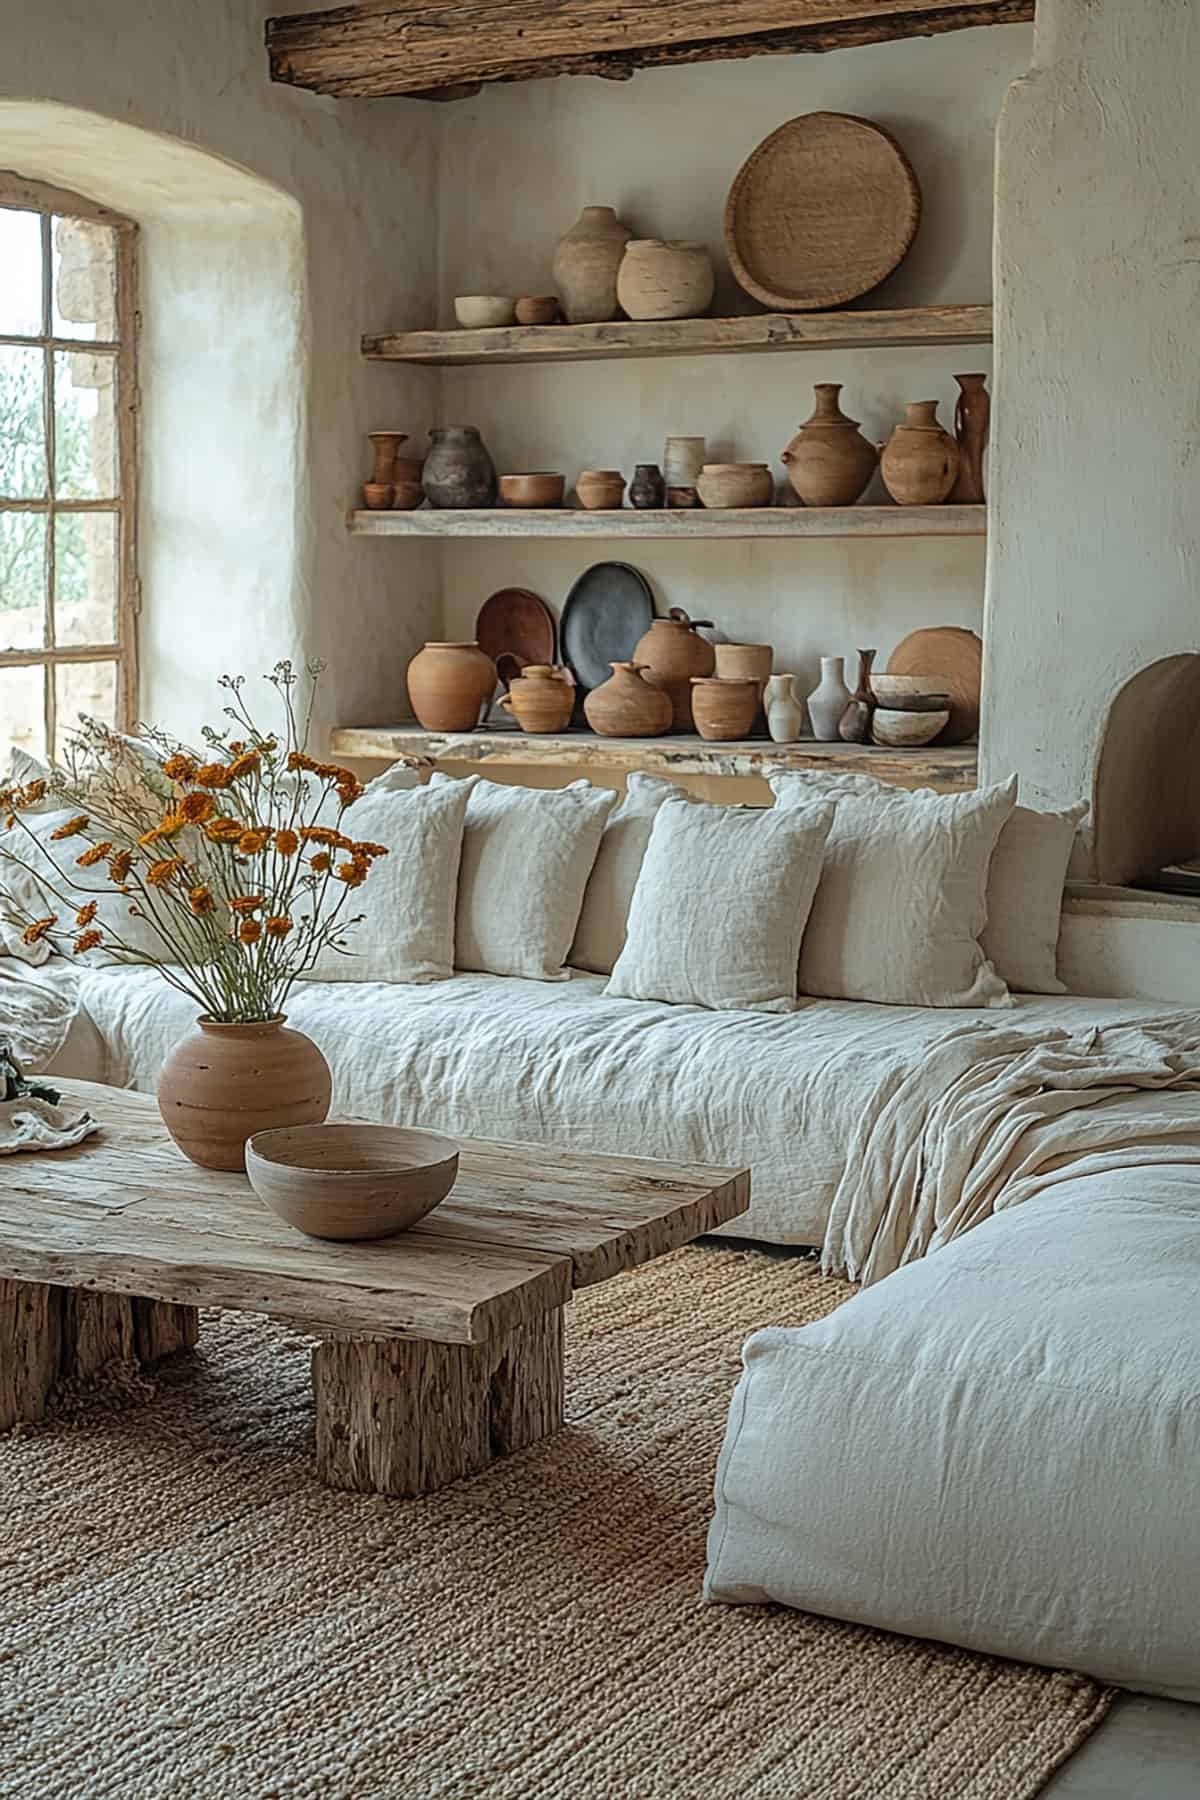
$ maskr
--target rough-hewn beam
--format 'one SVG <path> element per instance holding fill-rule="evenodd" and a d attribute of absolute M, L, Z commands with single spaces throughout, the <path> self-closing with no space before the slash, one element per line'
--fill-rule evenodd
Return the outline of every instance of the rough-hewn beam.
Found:
<path fill-rule="evenodd" d="M 454 99 L 484 83 L 538 79 L 561 74 L 587 74 L 625 80 L 639 68 L 771 54 L 819 52 L 906 37 L 1033 19 L 1035 0 L 634 0 L 616 7 L 611 0 L 480 0 L 474 4 L 428 4 L 426 0 L 361 0 L 354 5 L 267 20 L 267 39 L 272 79 L 342 98 L 399 95 Z"/>

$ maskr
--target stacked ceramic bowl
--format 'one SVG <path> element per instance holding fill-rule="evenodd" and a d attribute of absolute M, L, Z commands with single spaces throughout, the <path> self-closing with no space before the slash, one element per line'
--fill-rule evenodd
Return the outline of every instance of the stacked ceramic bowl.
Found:
<path fill-rule="evenodd" d="M 871 685 L 878 703 L 872 717 L 872 737 L 877 744 L 897 748 L 917 748 L 932 743 L 946 727 L 950 719 L 949 696 L 944 685 L 944 677 L 911 675 L 872 675 Z"/>

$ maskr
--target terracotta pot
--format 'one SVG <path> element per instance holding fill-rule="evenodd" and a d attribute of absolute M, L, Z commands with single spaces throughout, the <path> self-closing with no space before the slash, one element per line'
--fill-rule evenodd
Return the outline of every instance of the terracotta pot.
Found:
<path fill-rule="evenodd" d="M 424 458 L 398 456 L 395 460 L 391 480 L 398 485 L 413 483 L 421 485 L 423 477 Z"/>
<path fill-rule="evenodd" d="M 430 430 L 432 447 L 425 460 L 423 472 L 424 491 L 431 504 L 439 509 L 479 509 L 495 505 L 498 488 L 495 466 L 477 428 L 473 426 L 451 426 Z"/>
<path fill-rule="evenodd" d="M 643 665 L 636 662 L 613 662 L 612 677 L 587 695 L 582 706 L 588 723 L 597 734 L 610 737 L 640 737 L 662 735 L 671 728 L 673 714 L 670 698 L 662 689 L 644 678 Z"/>
<path fill-rule="evenodd" d="M 569 323 L 604 322 L 618 317 L 617 278 L 627 243 L 633 234 L 609 206 L 585 206 L 577 222 L 558 243 L 553 262 L 553 276 L 565 317 Z"/>
<path fill-rule="evenodd" d="M 713 741 L 727 741 L 743 739 L 748 736 L 758 715 L 761 695 L 759 682 L 753 679 L 725 679 L 718 677 L 692 678 L 691 696 L 695 725 L 701 737 Z"/>
<path fill-rule="evenodd" d="M 495 665 L 476 643 L 428 642 L 409 664 L 407 674 L 410 701 L 419 723 L 427 730 L 448 732 L 471 731 L 477 725 L 482 708 L 492 698 L 497 680 Z"/>
<path fill-rule="evenodd" d="M 629 497 L 632 505 L 639 510 L 661 509 L 665 505 L 666 489 L 662 472 L 657 464 L 636 465 L 634 477 L 629 489 Z"/>
<path fill-rule="evenodd" d="M 392 486 L 392 508 L 398 510 L 413 510 L 420 506 L 425 498 L 422 484 L 418 481 L 395 481 Z"/>
<path fill-rule="evenodd" d="M 803 504 L 810 506 L 847 506 L 854 503 L 867 487 L 878 461 L 879 452 L 860 432 L 858 423 L 841 412 L 838 399 L 842 384 L 820 383 L 815 385 L 815 409 L 781 455 L 793 488 Z"/>
<path fill-rule="evenodd" d="M 844 678 L 844 657 L 821 657 L 821 682 L 806 698 L 814 736 L 819 741 L 831 742 L 837 740 L 840 721 L 852 697 Z"/>
<path fill-rule="evenodd" d="M 564 475 L 554 472 L 536 472 L 507 474 L 500 477 L 499 483 L 500 499 L 507 506 L 519 508 L 555 508 L 562 505 L 565 486 Z"/>
<path fill-rule="evenodd" d="M 557 294 L 548 296 L 523 296 L 516 299 L 515 314 L 517 323 L 524 326 L 535 325 L 548 325 L 557 322 L 559 314 L 559 303 Z"/>
<path fill-rule="evenodd" d="M 371 480 L 374 485 L 390 484 L 394 478 L 394 467 L 399 446 L 408 440 L 406 432 L 380 431 L 367 434 L 374 453 L 374 467 Z"/>
<path fill-rule="evenodd" d="M 985 386 L 986 376 L 981 373 L 955 375 L 955 379 L 961 391 L 955 406 L 955 433 L 960 453 L 959 470 L 950 498 L 952 503 L 977 504 L 984 502 L 983 459 L 989 436 L 991 402 Z"/>
<path fill-rule="evenodd" d="M 865 744 L 870 739 L 872 718 L 876 703 L 871 684 L 871 672 L 876 653 L 874 649 L 858 650 L 858 673 L 855 691 L 847 705 L 839 722 L 838 735 L 844 742 Z"/>
<path fill-rule="evenodd" d="M 712 262 L 705 244 L 695 242 L 634 239 L 627 243 L 617 276 L 617 298 L 624 311 L 632 320 L 661 320 L 700 317 L 712 303 L 715 282 Z"/>
<path fill-rule="evenodd" d="M 802 737 L 804 709 L 795 692 L 795 676 L 789 672 L 770 676 L 766 684 L 764 699 L 768 728 L 771 739 L 777 743 L 790 743 L 798 741 Z"/>
<path fill-rule="evenodd" d="M 561 732 L 569 725 L 574 708 L 575 690 L 564 670 L 553 666 L 529 664 L 525 667 L 520 676 L 511 681 L 508 691 L 500 700 L 501 708 L 512 713 L 523 731 L 531 734 Z"/>
<path fill-rule="evenodd" d="M 774 654 L 773 646 L 760 644 L 718 643 L 715 647 L 715 676 L 727 680 L 753 680 L 757 682 L 761 700 L 772 670 Z"/>
<path fill-rule="evenodd" d="M 684 609 L 672 608 L 667 619 L 655 619 L 636 647 L 633 659 L 647 670 L 647 678 L 667 694 L 672 705 L 672 729 L 679 731 L 691 731 L 694 724 L 691 682 L 693 678 L 711 676 L 715 667 L 715 647 L 699 634 Z"/>
<path fill-rule="evenodd" d="M 705 464 L 696 483 L 700 501 L 707 508 L 756 508 L 770 505 L 774 499 L 774 479 L 767 464 L 734 463 L 730 464 Z"/>
<path fill-rule="evenodd" d="M 618 470 L 585 470 L 580 473 L 576 483 L 576 496 L 581 506 L 587 510 L 616 510 L 621 509 L 626 483 Z"/>
<path fill-rule="evenodd" d="M 370 510 L 384 510 L 391 507 L 393 499 L 393 485 L 390 481 L 386 483 L 367 482 L 362 487 L 364 506 Z"/>
<path fill-rule="evenodd" d="M 188 1158 L 203 1167 L 232 1171 L 245 1169 L 245 1140 L 261 1131 L 325 1121 L 330 1106 L 332 1083 L 329 1069 L 318 1047 L 304 1034 L 287 1028 L 284 1016 L 255 1023 L 221 1023 L 201 1015 L 196 1028 L 176 1045 L 160 1073 L 157 1094 L 161 1115 L 173 1140 Z"/>
<path fill-rule="evenodd" d="M 936 415 L 937 401 L 930 400 L 908 404 L 905 421 L 896 427 L 883 451 L 880 465 L 884 482 L 893 499 L 900 505 L 924 505 L 939 504 L 946 500 L 956 480 L 960 459 L 957 443 L 938 423 Z"/>
<path fill-rule="evenodd" d="M 668 487 L 694 487 L 707 457 L 706 441 L 705 437 L 668 437 L 665 444 L 663 464 L 664 475 Z"/>

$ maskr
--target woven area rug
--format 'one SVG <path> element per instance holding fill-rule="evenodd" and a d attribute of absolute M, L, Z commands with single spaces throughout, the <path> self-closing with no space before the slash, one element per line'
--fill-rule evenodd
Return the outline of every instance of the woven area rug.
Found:
<path fill-rule="evenodd" d="M 206 1314 L 200 1351 L 146 1377 L 126 1369 L 63 1399 L 54 1420 L 0 1438 L 0 1794 L 75 1800 L 268 1800 L 272 1797 L 540 1800 L 1018 1800 L 1032 1795 L 1103 1717 L 1111 1696 L 1098 1684 L 783 1610 L 704 1606 L 699 1597 L 713 1472 L 743 1337 L 758 1324 L 810 1322 L 850 1294 L 807 1260 L 696 1246 L 580 1295 L 569 1311 L 568 1427 L 549 1441 L 458 1486 L 417 1502 L 333 1494 L 313 1478 L 307 1340 L 251 1318 Z"/>

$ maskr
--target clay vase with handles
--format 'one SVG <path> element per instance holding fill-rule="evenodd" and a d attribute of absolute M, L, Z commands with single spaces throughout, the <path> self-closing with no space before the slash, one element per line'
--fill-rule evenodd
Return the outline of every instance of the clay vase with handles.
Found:
<path fill-rule="evenodd" d="M 884 483 L 893 499 L 900 505 L 931 505 L 945 502 L 958 476 L 960 457 L 956 442 L 937 420 L 935 399 L 911 403 L 906 407 L 906 419 L 895 428 L 882 453 L 880 465 Z"/>
<path fill-rule="evenodd" d="M 530 734 L 562 732 L 569 726 L 574 707 L 575 689 L 565 671 L 555 666 L 530 664 L 524 667 L 519 677 L 511 681 L 508 691 L 499 702 L 502 709 L 512 713 L 523 731 Z"/>
<path fill-rule="evenodd" d="M 876 703 L 871 684 L 871 672 L 876 653 L 874 649 L 858 650 L 858 672 L 855 692 L 848 703 L 839 722 L 838 735 L 844 742 L 865 744 L 870 738 L 872 718 Z"/>
<path fill-rule="evenodd" d="M 818 507 L 852 505 L 862 495 L 878 463 L 879 451 L 861 434 L 858 423 L 841 412 L 839 401 L 841 383 L 817 383 L 814 388 L 815 406 L 812 414 L 800 428 L 781 455 L 792 486 L 803 505 Z"/>
<path fill-rule="evenodd" d="M 770 675 L 766 683 L 764 698 L 768 728 L 771 739 L 777 743 L 792 743 L 800 740 L 803 730 L 804 708 L 795 693 L 795 676 L 789 673 Z"/>
<path fill-rule="evenodd" d="M 304 1034 L 287 1028 L 284 1015 L 266 1021 L 226 1023 L 201 1015 L 194 1030 L 177 1044 L 162 1067 L 157 1090 L 158 1105 L 168 1131 L 184 1155 L 202 1167 L 230 1171 L 245 1170 L 245 1141 L 260 1131 L 324 1122 L 328 1114 L 332 1090 L 331 1073 L 319 1048 Z"/>
<path fill-rule="evenodd" d="M 838 739 L 840 721 L 852 697 L 844 678 L 844 657 L 829 656 L 820 658 L 821 678 L 819 685 L 807 696 L 807 705 L 814 736 L 818 741 L 831 742 Z"/>
<path fill-rule="evenodd" d="M 612 663 L 612 678 L 588 693 L 582 705 L 586 721 L 598 735 L 610 737 L 642 737 L 662 735 L 670 729 L 673 715 L 670 699 L 665 692 L 645 679 L 643 666 L 634 661 Z"/>
<path fill-rule="evenodd" d="M 585 206 L 576 224 L 560 239 L 553 261 L 554 282 L 565 318 L 571 324 L 611 321 L 618 316 L 617 277 L 632 231 L 619 220 L 612 206 Z"/>
<path fill-rule="evenodd" d="M 979 373 L 955 375 L 960 390 L 955 409 L 955 433 L 960 455 L 958 475 L 950 495 L 950 503 L 979 504 L 985 501 L 983 459 L 989 436 L 991 401 L 985 385 L 986 375 Z"/>
<path fill-rule="evenodd" d="M 498 480 L 495 466 L 476 426 L 448 426 L 430 430 L 432 447 L 423 464 L 422 478 L 425 495 L 433 507 L 441 509 L 484 509 L 495 505 L 498 492 Z"/>
<path fill-rule="evenodd" d="M 655 618 L 635 648 L 634 660 L 646 669 L 648 679 L 667 694 L 672 706 L 672 730 L 686 732 L 694 729 L 691 682 L 693 678 L 711 676 L 715 668 L 715 652 L 712 643 L 699 635 L 696 625 L 711 626 L 711 621 L 692 621 L 682 608 L 672 608 L 667 618 Z"/>
<path fill-rule="evenodd" d="M 473 730 L 478 723 L 482 707 L 491 700 L 498 680 L 495 665 L 475 642 L 428 642 L 409 665 L 407 675 L 409 698 L 418 721 L 427 731 L 462 732 Z"/>

